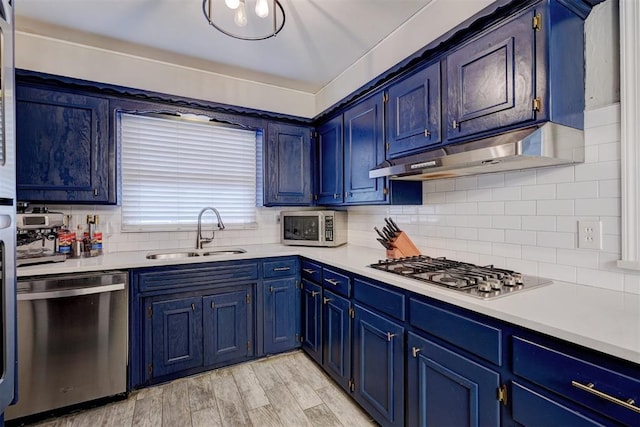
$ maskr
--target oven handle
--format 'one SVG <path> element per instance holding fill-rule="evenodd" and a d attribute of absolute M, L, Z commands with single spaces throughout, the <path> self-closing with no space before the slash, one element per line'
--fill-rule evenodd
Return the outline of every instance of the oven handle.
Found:
<path fill-rule="evenodd" d="M 61 290 L 57 291 L 41 292 L 23 293 L 19 293 L 16 297 L 18 301 L 39 300 L 58 298 L 80 296 L 101 293 L 117 291 L 125 289 L 125 283 L 114 284 L 102 286 Z"/>

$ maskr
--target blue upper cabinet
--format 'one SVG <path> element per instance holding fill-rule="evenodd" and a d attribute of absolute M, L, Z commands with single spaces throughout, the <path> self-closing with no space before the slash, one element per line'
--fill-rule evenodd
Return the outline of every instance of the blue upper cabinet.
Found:
<path fill-rule="evenodd" d="M 313 172 L 312 165 L 313 151 L 311 135 L 311 128 L 300 126 L 270 122 L 267 127 L 267 136 L 264 150 L 265 156 L 264 186 L 265 186 L 264 202 L 265 206 L 277 206 L 298 205 L 309 206 L 313 204 L 312 181 Z"/>
<path fill-rule="evenodd" d="M 109 101 L 104 98 L 77 93 L 18 85 L 16 89 L 17 190 L 19 200 L 38 202 L 112 204 L 116 202 L 115 179 L 115 150 L 113 142 L 109 137 Z"/>
<path fill-rule="evenodd" d="M 317 205 L 394 204 L 422 204 L 422 186 L 420 182 L 397 181 L 388 182 L 385 178 L 369 179 L 369 170 L 385 161 L 384 132 L 384 113 L 382 93 L 378 92 L 353 106 L 340 115 L 324 123 L 317 128 L 319 153 L 318 158 L 318 180 Z"/>
<path fill-rule="evenodd" d="M 437 62 L 412 74 L 390 86 L 387 91 L 386 120 L 387 126 L 387 157 L 393 158 L 409 154 L 439 144 L 441 140 L 441 82 L 440 63 Z"/>
<path fill-rule="evenodd" d="M 485 34 L 456 50 L 447 57 L 447 77 L 448 91 L 446 128 L 448 139 L 452 140 L 510 125 L 534 120 L 536 111 L 533 105 L 535 94 L 535 31 L 533 21 L 536 12 L 531 10 L 517 18 Z"/>
<path fill-rule="evenodd" d="M 352 203 L 384 202 L 386 195 L 385 178 L 369 179 L 369 170 L 384 161 L 383 128 L 384 117 L 383 110 L 383 100 L 381 95 L 376 94 L 344 112 L 344 202 Z"/>
<path fill-rule="evenodd" d="M 340 115 L 323 124 L 317 128 L 318 152 L 318 169 L 319 173 L 317 195 L 317 204 L 322 205 L 329 205 L 342 204 L 343 200 L 343 118 L 344 116 Z"/>

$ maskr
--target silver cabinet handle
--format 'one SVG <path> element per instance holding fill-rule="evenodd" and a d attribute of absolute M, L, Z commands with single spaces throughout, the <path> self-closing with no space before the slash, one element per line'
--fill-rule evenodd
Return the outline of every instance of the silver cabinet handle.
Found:
<path fill-rule="evenodd" d="M 120 283 L 116 284 L 102 286 L 83 288 L 61 290 L 57 291 L 24 293 L 19 293 L 15 296 L 18 301 L 39 300 L 87 295 L 107 292 L 111 292 L 125 289 L 125 283 Z"/>
<path fill-rule="evenodd" d="M 276 272 L 285 271 L 289 271 L 290 269 L 290 267 L 277 267 L 272 269 L 274 270 L 272 271 Z"/>
<path fill-rule="evenodd" d="M 581 390 L 585 391 L 594 395 L 601 398 L 635 412 L 640 413 L 640 407 L 636 406 L 634 400 L 630 398 L 625 401 L 609 395 L 596 389 L 594 383 L 583 384 L 579 382 L 571 380 L 571 385 Z"/>
<path fill-rule="evenodd" d="M 312 291 L 311 294 L 311 295 L 314 299 L 320 292 L 316 291 Z"/>
<path fill-rule="evenodd" d="M 417 358 L 418 353 L 420 353 L 421 349 L 417 347 L 412 347 L 412 352 L 413 358 Z"/>
<path fill-rule="evenodd" d="M 327 303 L 332 301 L 332 299 L 325 297 L 323 299 L 323 304 L 327 304 Z"/>
<path fill-rule="evenodd" d="M 334 286 L 338 286 L 340 283 L 340 282 L 335 280 L 326 278 L 327 279 L 323 279 L 327 282 Z"/>
<path fill-rule="evenodd" d="M 387 341 L 390 342 L 394 336 L 395 336 L 397 335 L 392 333 L 388 332 L 387 333 Z"/>
<path fill-rule="evenodd" d="M 453 120 L 452 125 L 453 129 L 457 129 L 459 127 L 459 123 L 455 120 Z"/>
<path fill-rule="evenodd" d="M 303 271 L 308 274 L 315 274 L 316 272 L 315 270 L 307 268 L 303 268 Z"/>

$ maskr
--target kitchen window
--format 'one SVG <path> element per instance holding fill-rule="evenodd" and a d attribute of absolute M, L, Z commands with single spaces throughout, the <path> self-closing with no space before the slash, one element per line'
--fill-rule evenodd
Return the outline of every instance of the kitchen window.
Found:
<path fill-rule="evenodd" d="M 227 228 L 256 228 L 256 192 L 257 176 L 262 168 L 257 168 L 257 152 L 261 146 L 261 132 L 253 130 L 214 123 L 205 118 L 201 121 L 200 116 L 184 116 L 140 115 L 120 113 L 120 123 L 122 231 L 168 231 L 195 230 L 198 214 L 202 208 L 209 206 L 217 208 Z M 204 215 L 203 223 L 214 223 L 214 215 Z"/>

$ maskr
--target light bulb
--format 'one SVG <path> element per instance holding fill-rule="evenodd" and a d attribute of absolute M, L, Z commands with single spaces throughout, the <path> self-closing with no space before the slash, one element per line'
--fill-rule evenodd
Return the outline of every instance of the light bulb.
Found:
<path fill-rule="evenodd" d="M 244 0 L 240 0 L 238 8 L 236 10 L 234 18 L 234 21 L 238 27 L 243 27 L 247 25 L 247 18 L 245 4 Z"/>
<path fill-rule="evenodd" d="M 240 0 L 225 0 L 225 2 L 226 6 L 233 10 L 237 9 L 240 3 Z"/>
<path fill-rule="evenodd" d="M 269 11 L 268 0 L 256 0 L 255 12 L 258 17 L 263 18 L 267 17 L 269 15 Z"/>

